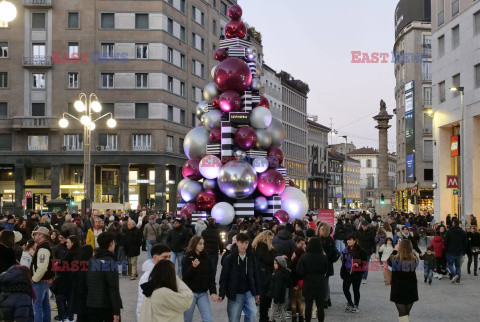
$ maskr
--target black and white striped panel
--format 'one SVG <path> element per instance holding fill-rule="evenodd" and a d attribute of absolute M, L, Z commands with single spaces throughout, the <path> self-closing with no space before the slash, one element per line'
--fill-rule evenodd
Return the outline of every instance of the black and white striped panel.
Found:
<path fill-rule="evenodd" d="M 259 157 L 267 157 L 267 151 L 263 150 L 256 150 L 252 149 L 247 151 L 246 150 L 246 155 L 252 158 Z"/>
<path fill-rule="evenodd" d="M 252 103 L 260 103 L 261 97 L 260 95 L 252 95 Z"/>
<path fill-rule="evenodd" d="M 185 201 L 181 200 L 177 202 L 177 216 L 180 216 L 181 215 L 181 211 L 183 207 L 187 204 Z"/>
<path fill-rule="evenodd" d="M 192 223 L 194 223 L 199 219 L 206 220 L 207 218 L 207 213 L 205 212 L 192 212 Z"/>
<path fill-rule="evenodd" d="M 246 48 L 244 47 L 229 47 L 227 51 L 228 55 L 228 57 L 232 57 L 245 58 L 246 50 Z"/>
<path fill-rule="evenodd" d="M 247 65 L 248 65 L 253 77 L 257 77 L 257 67 L 256 62 L 248 62 Z"/>
<path fill-rule="evenodd" d="M 222 121 L 221 124 L 221 155 L 222 161 L 228 162 L 228 161 L 233 159 L 234 153 L 234 139 L 235 129 L 236 128 L 232 127 L 231 122 L 227 121 Z"/>
<path fill-rule="evenodd" d="M 233 205 L 235 210 L 235 215 L 238 216 L 254 216 L 254 200 L 252 199 L 250 200 L 236 200 Z"/>
<path fill-rule="evenodd" d="M 207 155 L 221 155 L 221 144 L 207 144 Z"/>
<path fill-rule="evenodd" d="M 280 196 L 274 196 L 270 197 L 267 197 L 268 203 L 268 207 L 267 214 L 269 214 L 273 216 L 275 213 L 277 211 L 281 209 L 281 200 Z"/>
<path fill-rule="evenodd" d="M 252 95 L 251 91 L 245 91 L 241 98 L 242 102 L 243 110 L 246 111 L 252 111 L 253 106 Z"/>
<path fill-rule="evenodd" d="M 243 47 L 247 48 L 251 46 L 251 44 L 249 41 L 238 38 L 233 38 L 229 39 L 227 38 L 225 39 L 221 39 L 219 42 L 219 48 L 222 49 L 227 49 L 230 47 Z"/>
<path fill-rule="evenodd" d="M 286 168 L 282 167 L 278 167 L 276 170 L 281 173 L 284 178 L 286 179 L 287 177 L 287 172 Z"/>

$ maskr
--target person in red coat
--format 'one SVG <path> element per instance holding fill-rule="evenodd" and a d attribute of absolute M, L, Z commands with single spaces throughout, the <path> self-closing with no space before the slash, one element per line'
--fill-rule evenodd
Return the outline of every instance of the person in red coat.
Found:
<path fill-rule="evenodd" d="M 432 240 L 430 244 L 430 247 L 434 247 L 433 248 L 435 255 L 437 265 L 436 269 L 437 273 L 435 277 L 439 279 L 443 278 L 442 277 L 442 274 L 446 273 L 445 266 L 445 258 L 444 253 L 445 247 L 443 239 L 440 231 L 437 231 L 434 238 Z"/>

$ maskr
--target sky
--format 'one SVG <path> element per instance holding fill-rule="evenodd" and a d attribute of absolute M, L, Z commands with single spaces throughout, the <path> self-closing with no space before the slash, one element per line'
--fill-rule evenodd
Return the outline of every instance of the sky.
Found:
<path fill-rule="evenodd" d="M 394 65 L 391 61 L 394 40 L 394 13 L 398 0 L 345 0 L 341 1 L 313 0 L 238 0 L 243 10 L 243 20 L 261 32 L 265 63 L 277 71 L 285 70 L 294 77 L 309 84 L 307 113 L 318 116 L 318 122 L 329 127 L 333 118 L 333 128 L 339 132 L 330 143 L 343 143 L 344 139 L 337 137 L 345 134 L 358 147 L 369 147 L 378 148 L 378 131 L 375 127 L 376 123 L 372 117 L 378 114 L 381 98 L 386 102 L 388 112 L 393 115 L 395 104 L 394 88 L 395 84 Z M 365 63 L 352 63 L 352 51 L 359 51 L 371 54 L 376 52 L 389 54 L 388 63 L 369 64 Z M 396 152 L 395 137 L 395 116 L 390 122 L 392 126 L 389 131 L 389 152 Z"/>

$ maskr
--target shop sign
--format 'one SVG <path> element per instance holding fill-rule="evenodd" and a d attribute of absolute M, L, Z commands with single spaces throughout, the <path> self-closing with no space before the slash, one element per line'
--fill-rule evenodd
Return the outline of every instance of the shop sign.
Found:
<path fill-rule="evenodd" d="M 460 155 L 459 146 L 459 136 L 452 136 L 451 139 L 450 149 L 451 151 L 451 157 L 459 156 Z"/>
<path fill-rule="evenodd" d="M 459 180 L 458 175 L 447 175 L 447 188 L 454 188 L 458 189 L 459 187 Z"/>
<path fill-rule="evenodd" d="M 459 189 L 454 189 L 453 191 L 453 195 L 456 196 L 460 195 L 459 194 Z"/>

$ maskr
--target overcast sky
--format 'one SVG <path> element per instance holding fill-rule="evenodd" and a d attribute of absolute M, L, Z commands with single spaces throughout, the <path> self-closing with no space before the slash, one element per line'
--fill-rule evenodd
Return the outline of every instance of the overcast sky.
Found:
<path fill-rule="evenodd" d="M 330 118 L 333 118 L 333 127 L 339 131 L 339 135 L 345 135 L 359 147 L 367 146 L 378 148 L 378 132 L 375 128 L 376 122 L 371 118 L 378 113 L 380 98 L 385 100 L 388 112 L 392 114 L 395 107 L 394 90 L 395 85 L 394 66 L 391 62 L 391 54 L 394 42 L 394 12 L 398 0 L 349 0 L 337 1 L 315 0 L 238 0 L 244 11 L 243 20 L 261 32 L 263 38 L 264 58 L 268 65 L 278 71 L 283 70 L 287 71 L 294 77 L 308 83 L 310 87 L 307 113 L 317 115 L 319 123 L 330 126 Z M 384 52 L 389 54 L 388 63 L 370 64 L 352 64 L 352 51 L 372 52 Z M 395 118 L 390 122 L 393 126 L 389 131 L 389 152 L 396 151 L 395 140 Z M 332 143 L 343 143 L 341 138 L 334 138 Z"/>

